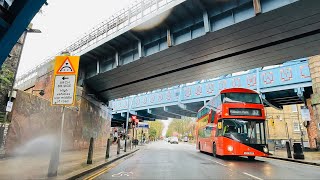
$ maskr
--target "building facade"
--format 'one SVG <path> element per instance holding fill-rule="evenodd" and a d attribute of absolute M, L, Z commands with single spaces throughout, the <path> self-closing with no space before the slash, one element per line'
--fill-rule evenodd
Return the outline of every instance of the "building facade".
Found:
<path fill-rule="evenodd" d="M 283 107 L 283 110 L 279 110 L 269 107 L 266 108 L 267 126 L 267 135 L 269 142 L 275 143 L 275 145 L 280 147 L 284 147 L 286 141 L 290 141 L 291 143 L 303 141 L 304 147 L 310 147 L 310 142 L 307 129 L 305 125 L 303 116 L 301 112 L 301 108 L 305 104 L 295 104 L 293 105 L 288 105 Z"/>

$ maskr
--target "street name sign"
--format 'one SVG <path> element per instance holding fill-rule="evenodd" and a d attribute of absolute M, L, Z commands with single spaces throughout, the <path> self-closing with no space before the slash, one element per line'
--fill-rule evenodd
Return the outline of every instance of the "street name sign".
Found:
<path fill-rule="evenodd" d="M 78 56 L 57 56 L 56 59 L 54 70 L 53 86 L 51 104 L 54 105 L 73 106 L 75 102 L 76 90 L 78 71 L 80 57 Z"/>
<path fill-rule="evenodd" d="M 309 109 L 305 106 L 301 106 L 301 116 L 303 121 L 310 121 L 311 119 Z"/>
<path fill-rule="evenodd" d="M 11 112 L 12 111 L 13 103 L 14 102 L 8 101 L 7 103 L 6 110 L 7 112 Z"/>
<path fill-rule="evenodd" d="M 139 121 L 137 129 L 138 128 L 149 128 L 149 124 L 140 122 Z"/>

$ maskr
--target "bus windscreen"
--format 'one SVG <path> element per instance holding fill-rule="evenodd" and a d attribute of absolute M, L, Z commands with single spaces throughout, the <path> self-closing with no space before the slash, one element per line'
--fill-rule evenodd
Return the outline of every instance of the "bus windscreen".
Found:
<path fill-rule="evenodd" d="M 238 102 L 248 103 L 261 104 L 261 100 L 258 94 L 248 93 L 225 93 L 221 96 L 223 104 L 224 103 L 240 103 Z"/>

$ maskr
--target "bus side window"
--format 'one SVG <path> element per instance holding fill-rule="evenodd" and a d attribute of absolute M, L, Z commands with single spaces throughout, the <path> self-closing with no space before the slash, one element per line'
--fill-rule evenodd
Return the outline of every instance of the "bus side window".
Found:
<path fill-rule="evenodd" d="M 216 135 L 216 129 L 217 131 L 216 127 L 213 127 L 212 130 L 211 136 L 215 137 L 214 136 Z"/>
<path fill-rule="evenodd" d="M 222 121 L 223 120 L 218 120 L 217 128 L 216 132 L 216 136 L 222 136 L 223 134 Z"/>
<path fill-rule="evenodd" d="M 199 131 L 199 137 L 203 138 L 204 136 L 205 138 L 205 132 L 203 128 L 200 128 Z"/>
<path fill-rule="evenodd" d="M 216 111 L 212 110 L 212 113 L 210 123 L 214 123 L 214 119 L 216 114 Z"/>
<path fill-rule="evenodd" d="M 206 138 L 211 137 L 213 128 L 211 127 L 207 127 L 203 130 L 205 130 L 205 136 Z"/>

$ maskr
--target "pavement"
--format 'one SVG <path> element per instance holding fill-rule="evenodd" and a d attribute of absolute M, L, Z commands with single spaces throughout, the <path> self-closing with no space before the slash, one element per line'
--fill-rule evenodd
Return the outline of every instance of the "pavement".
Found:
<path fill-rule="evenodd" d="M 287 158 L 287 151 L 284 149 L 278 149 L 274 151 L 269 152 L 273 154 L 273 155 L 269 156 L 271 157 L 286 160 L 295 161 L 300 163 L 304 163 L 317 165 L 320 166 L 320 151 L 317 151 L 303 152 L 305 157 L 305 159 L 294 159 L 293 156 L 293 151 L 291 152 L 292 156 L 292 158 Z"/>
<path fill-rule="evenodd" d="M 86 163 L 87 159 L 88 149 L 78 150 L 80 151 L 72 151 L 62 152 L 60 156 L 60 160 L 58 172 L 58 176 L 50 179 L 67 179 L 75 176 L 84 172 L 89 171 L 95 167 L 100 166 L 116 159 L 120 158 L 124 155 L 131 152 L 129 148 L 126 153 L 121 148 L 120 155 L 117 155 L 117 146 L 113 144 L 110 148 L 110 156 L 107 160 L 105 159 L 106 147 L 94 148 L 93 153 L 93 164 L 89 165 Z M 31 156 L 23 156 L 11 157 L 0 159 L 0 179 L 47 179 L 47 175 L 50 159 L 50 153 L 44 153 L 42 154 L 35 154 Z M 136 149 L 132 149 L 133 152 Z"/>
<path fill-rule="evenodd" d="M 316 166 L 297 163 L 274 159 L 257 157 L 256 160 L 250 161 L 246 157 L 232 158 L 215 158 L 208 154 L 200 153 L 194 146 L 187 143 L 172 144 L 162 141 L 158 141 L 147 145 L 141 150 L 136 152 L 134 156 L 130 157 L 123 161 L 111 164 L 102 169 L 80 178 L 83 179 L 255 179 L 259 180 L 264 179 L 319 179 L 320 175 L 320 167 Z"/>

